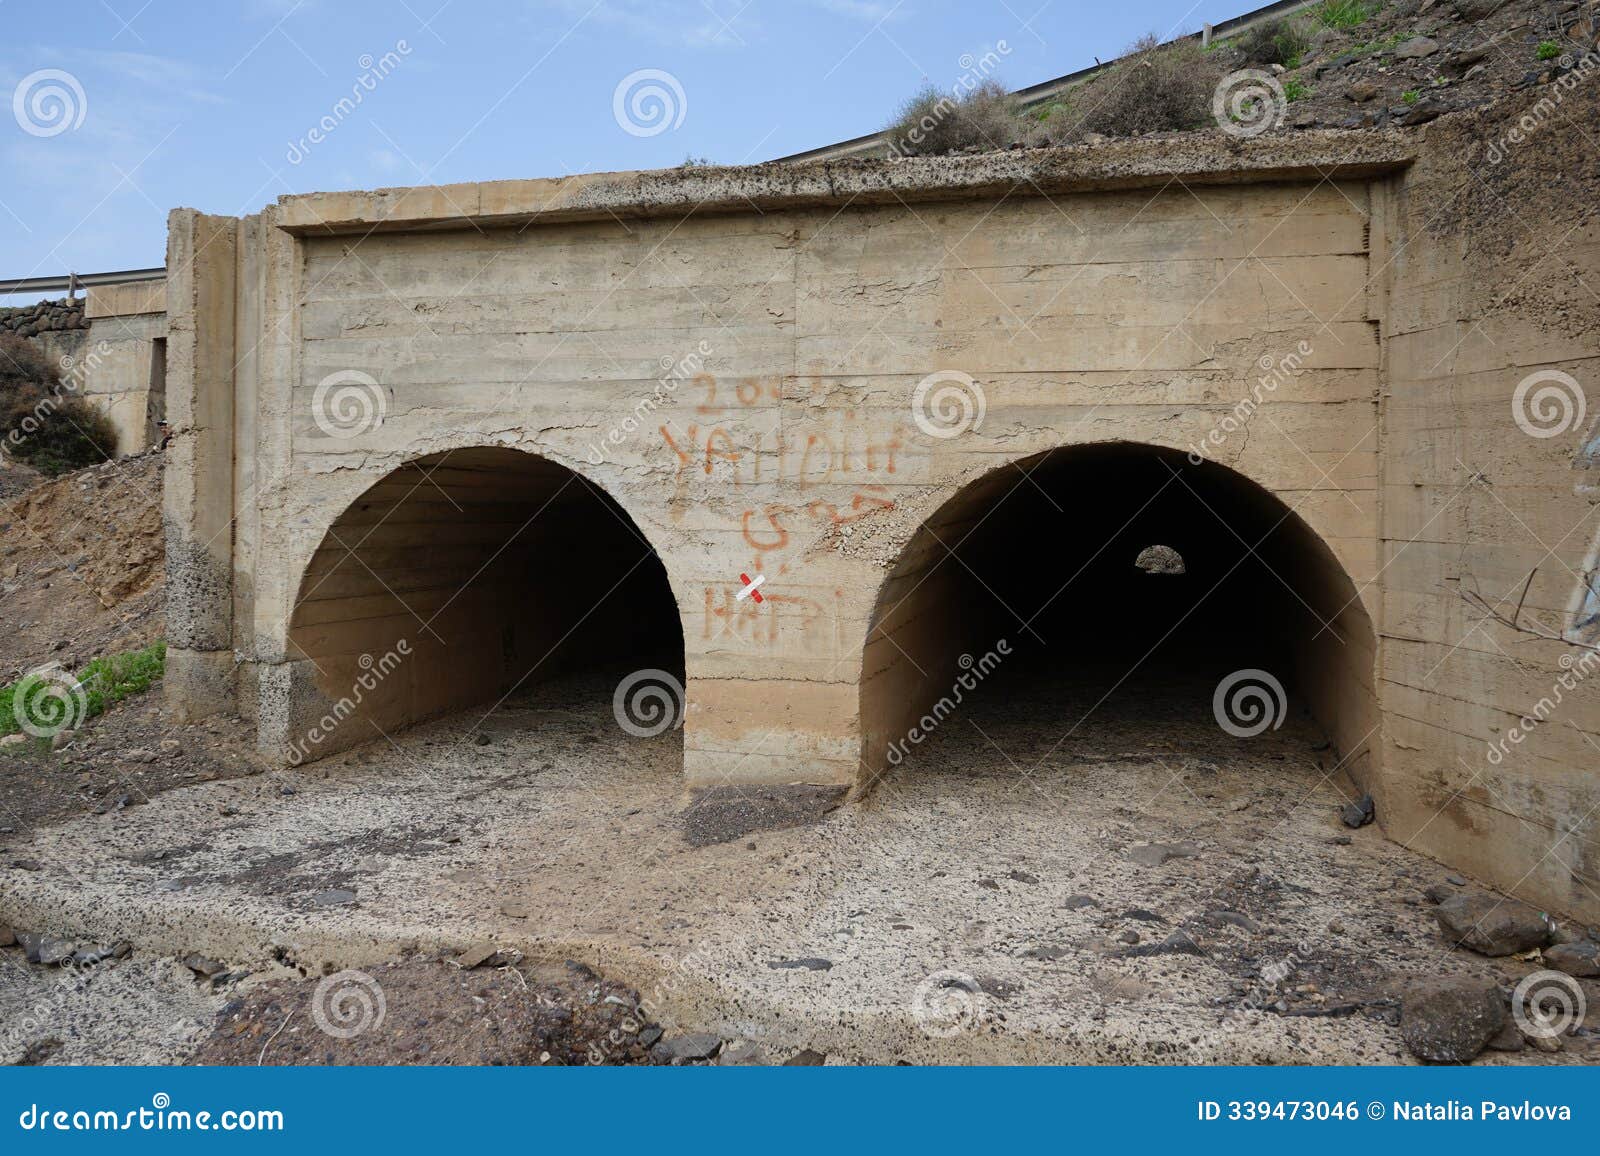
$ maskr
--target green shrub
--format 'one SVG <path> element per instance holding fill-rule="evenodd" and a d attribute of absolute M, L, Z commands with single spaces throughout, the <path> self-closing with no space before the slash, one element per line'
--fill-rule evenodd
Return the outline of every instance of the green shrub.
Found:
<path fill-rule="evenodd" d="M 1402 93 L 1401 99 L 1407 105 L 1415 105 L 1421 100 L 1421 92 L 1417 89 L 1412 89 Z"/>
<path fill-rule="evenodd" d="M 1345 49 L 1342 54 L 1348 56 L 1363 56 L 1390 52 L 1400 44 L 1410 38 L 1406 33 L 1399 33 L 1380 39 L 1354 44 Z"/>
<path fill-rule="evenodd" d="M 1312 89 L 1308 84 L 1301 80 L 1293 78 L 1289 78 L 1284 81 L 1283 86 L 1286 99 L 1291 103 L 1304 99 L 1312 94 Z"/>
<path fill-rule="evenodd" d="M 898 155 L 938 155 L 965 148 L 1002 149 L 1017 141 L 1026 141 L 1032 137 L 1028 120 L 1019 111 L 1017 103 L 1004 86 L 991 79 L 983 81 L 964 94 L 954 96 L 929 85 L 916 92 L 901 108 L 887 129 L 891 149 Z"/>
<path fill-rule="evenodd" d="M 0 688 L 0 736 L 21 731 L 19 712 L 40 730 L 52 730 L 63 724 L 77 725 L 101 714 L 111 706 L 132 695 L 144 692 L 164 674 L 165 643 L 159 641 L 147 647 L 92 660 L 67 681 L 42 674 L 30 674 L 14 683 Z M 65 688 L 65 697 L 54 697 L 46 693 L 52 685 Z"/>
<path fill-rule="evenodd" d="M 1142 38 L 1116 66 L 1087 86 L 1078 102 L 1084 111 L 1076 127 L 1110 136 L 1127 136 L 1156 131 L 1175 131 L 1197 128 L 1210 121 L 1212 96 L 1221 71 L 1193 39 L 1162 46 L 1153 35 Z M 1051 125 L 1053 138 L 1059 130 Z"/>
<path fill-rule="evenodd" d="M 1300 59 L 1310 46 L 1310 37 L 1304 25 L 1298 20 L 1285 18 L 1266 21 L 1250 29 L 1239 38 L 1239 45 L 1250 62 L 1269 64 L 1280 64 L 1289 69 L 1298 67 Z"/>
<path fill-rule="evenodd" d="M 105 415 L 82 398 L 58 385 L 49 390 L 30 384 L 12 389 L 0 398 L 0 449 L 50 477 L 106 461 L 115 455 L 116 433 Z"/>
<path fill-rule="evenodd" d="M 1070 98 L 1066 99 L 1056 100 L 1047 105 L 1042 106 L 1032 110 L 1030 114 L 1035 121 L 1042 122 L 1048 121 L 1053 117 L 1064 117 L 1069 114 L 1070 104 Z"/>
<path fill-rule="evenodd" d="M 18 387 L 30 385 L 42 387 L 52 386 L 59 381 L 58 369 L 34 343 L 14 334 L 0 334 L 0 399 Z"/>
<path fill-rule="evenodd" d="M 1555 58 L 1561 54 L 1561 46 L 1555 41 L 1543 41 L 1537 46 L 1536 55 L 1540 61 L 1547 61 Z"/>
<path fill-rule="evenodd" d="M 61 381 L 56 367 L 31 341 L 9 334 L 0 337 L 0 450 L 51 476 L 101 462 L 115 454 L 115 432 L 107 419 Z"/>
<path fill-rule="evenodd" d="M 146 647 L 92 660 L 77 675 L 86 692 L 88 700 L 88 718 L 98 715 L 110 706 L 134 694 L 142 693 L 163 676 L 166 646 L 163 640 Z"/>
<path fill-rule="evenodd" d="M 1312 17 L 1325 27 L 1340 30 L 1347 30 L 1357 27 L 1379 11 L 1383 5 L 1375 0 L 1323 0 L 1310 10 Z"/>

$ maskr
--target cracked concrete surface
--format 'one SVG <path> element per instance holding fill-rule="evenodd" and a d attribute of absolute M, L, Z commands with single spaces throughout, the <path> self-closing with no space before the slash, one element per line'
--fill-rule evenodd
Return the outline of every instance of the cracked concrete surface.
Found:
<path fill-rule="evenodd" d="M 993 689 L 965 719 L 953 719 L 861 803 L 832 811 L 817 825 L 751 833 L 716 845 L 691 847 L 674 812 L 684 803 L 677 732 L 644 741 L 620 733 L 604 686 L 553 684 L 482 719 L 483 746 L 470 738 L 477 715 L 439 721 L 305 768 L 170 791 L 146 807 L 45 828 L 8 856 L 37 859 L 39 871 L 4 870 L 0 921 L 101 941 L 129 938 L 152 994 L 118 1011 L 123 985 L 54 1012 L 84 1038 L 60 1059 L 184 1059 L 193 1031 L 152 1031 L 147 1006 L 199 1018 L 212 1000 L 160 959 L 197 951 L 242 968 L 320 972 L 485 941 L 539 958 L 578 958 L 656 998 L 669 1031 L 708 1030 L 762 1042 L 773 1054 L 810 1046 L 838 1062 L 1406 1062 L 1391 1005 L 1406 978 L 1468 973 L 1510 978 L 1537 965 L 1448 951 L 1421 894 L 1445 869 L 1386 841 L 1375 826 L 1345 832 L 1335 816 L 1351 790 L 1302 716 L 1253 741 L 1222 735 L 1209 714 L 1209 686 L 1153 685 L 1120 696 L 1072 730 L 1098 688 L 1063 682 Z M 0 1004 L 38 1000 L 40 968 L 24 984 L 0 971 Z M 1490 1056 L 1488 1062 L 1592 1060 L 1586 1035 L 1559 1056 Z M 93 1041 L 124 1021 L 139 1020 L 125 1047 L 95 1052 Z M 1153 843 L 1176 849 L 1161 866 L 1142 866 L 1130 852 Z M 318 904 L 329 888 L 355 892 L 354 903 Z"/>

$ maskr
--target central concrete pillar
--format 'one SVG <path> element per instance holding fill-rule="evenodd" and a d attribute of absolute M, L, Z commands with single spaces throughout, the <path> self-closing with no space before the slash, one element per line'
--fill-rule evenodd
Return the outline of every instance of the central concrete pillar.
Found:
<path fill-rule="evenodd" d="M 178 208 L 169 216 L 168 270 L 167 406 L 173 437 L 168 446 L 164 485 L 163 518 L 166 543 L 168 648 L 165 687 L 169 702 L 180 721 L 238 709 L 232 637 L 233 559 L 233 501 L 236 220 Z"/>

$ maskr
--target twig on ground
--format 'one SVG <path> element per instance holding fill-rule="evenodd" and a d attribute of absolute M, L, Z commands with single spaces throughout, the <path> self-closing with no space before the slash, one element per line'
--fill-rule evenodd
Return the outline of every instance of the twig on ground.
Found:
<path fill-rule="evenodd" d="M 269 1046 L 285 1028 L 293 1017 L 294 1013 L 292 1010 L 286 1017 L 283 1023 L 264 1044 L 258 1057 L 258 1066 L 264 1065 L 264 1058 Z"/>

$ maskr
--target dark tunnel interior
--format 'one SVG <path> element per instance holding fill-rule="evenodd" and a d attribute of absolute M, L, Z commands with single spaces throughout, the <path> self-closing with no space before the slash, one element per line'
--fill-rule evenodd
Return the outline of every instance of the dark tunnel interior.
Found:
<path fill-rule="evenodd" d="M 1009 653 L 995 666 L 985 692 L 1036 703 L 1040 721 L 1070 726 L 1107 707 L 1148 716 L 1153 726 L 1174 709 L 1210 713 L 1212 689 L 1237 670 L 1265 670 L 1283 685 L 1291 709 L 1308 711 L 1335 742 L 1360 740 L 1370 725 L 1373 637 L 1357 591 L 1329 549 L 1284 502 L 1243 476 L 1214 463 L 1193 464 L 1179 451 L 1116 443 L 1057 450 L 996 471 L 965 488 L 925 523 L 885 582 L 868 639 L 863 677 L 864 762 L 875 772 L 882 769 L 883 749 L 945 693 L 967 664 L 1005 640 Z"/>
<path fill-rule="evenodd" d="M 296 655 L 314 661 L 323 694 L 337 699 L 370 660 L 405 640 L 411 657 L 363 699 L 357 724 L 369 721 L 386 731 L 454 710 L 489 704 L 560 680 L 607 699 L 618 677 L 645 667 L 660 668 L 682 681 L 684 664 L 680 618 L 663 563 L 635 524 L 610 496 L 572 471 L 545 459 L 511 449 L 479 448 L 434 455 L 408 463 L 368 490 L 335 520 L 305 575 L 289 632 Z M 370 739 L 372 728 L 357 725 L 354 735 Z"/>

